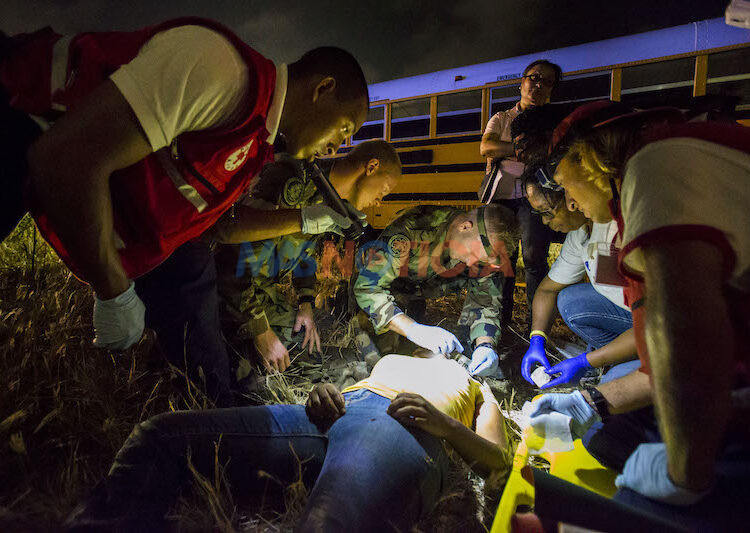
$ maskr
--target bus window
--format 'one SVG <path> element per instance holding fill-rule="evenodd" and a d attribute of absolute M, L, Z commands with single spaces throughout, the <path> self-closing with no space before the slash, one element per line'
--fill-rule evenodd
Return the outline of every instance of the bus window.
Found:
<path fill-rule="evenodd" d="M 518 83 L 495 88 L 491 89 L 491 106 L 490 117 L 497 113 L 512 108 L 520 99 L 520 80 Z"/>
<path fill-rule="evenodd" d="M 608 70 L 570 76 L 565 76 L 554 90 L 552 94 L 551 103 L 556 103 L 560 104 L 565 103 L 582 102 L 609 98 L 610 92 L 610 87 L 611 71 Z"/>
<path fill-rule="evenodd" d="M 430 103 L 429 98 L 422 98 L 419 99 L 391 103 L 391 139 L 399 139 L 429 136 L 430 116 Z"/>
<path fill-rule="evenodd" d="M 360 141 L 371 139 L 380 139 L 384 138 L 384 129 L 385 107 L 383 104 L 369 109 L 367 118 L 363 125 L 352 138 L 353 144 L 355 144 Z"/>
<path fill-rule="evenodd" d="M 691 98 L 695 65 L 695 57 L 687 57 L 678 59 L 622 68 L 622 82 L 621 101 L 628 104 L 637 106 L 668 105 L 676 105 Z"/>
<path fill-rule="evenodd" d="M 481 90 L 464 92 L 437 96 L 437 134 L 468 133 L 475 133 L 480 131 L 481 125 Z"/>
<path fill-rule="evenodd" d="M 750 48 L 741 48 L 712 54 L 708 58 L 707 94 L 716 94 L 738 97 L 737 110 L 750 110 Z"/>

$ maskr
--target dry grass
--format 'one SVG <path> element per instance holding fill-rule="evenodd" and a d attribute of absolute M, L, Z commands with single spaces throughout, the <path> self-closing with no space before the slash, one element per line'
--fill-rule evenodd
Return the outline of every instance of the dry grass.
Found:
<path fill-rule="evenodd" d="M 115 454 L 135 424 L 167 410 L 212 407 L 195 384 L 190 384 L 176 368 L 164 368 L 162 360 L 152 354 L 153 339 L 145 338 L 138 346 L 118 355 L 92 347 L 91 313 L 93 297 L 89 287 L 72 277 L 40 238 L 35 241 L 33 224 L 27 218 L 0 248 L 0 461 L 0 532 L 55 530 L 71 510 L 106 473 Z M 217 463 L 211 477 L 194 474 L 196 490 L 173 511 L 172 519 L 181 531 L 289 531 L 307 496 L 301 482 L 287 488 L 286 513 L 281 515 L 255 514 L 237 507 L 223 477 L 223 466 Z M 322 362 L 299 357 L 286 374 L 267 376 L 268 392 L 262 400 L 267 403 L 303 403 L 313 382 L 330 379 L 344 370 L 351 357 L 353 327 L 348 320 L 338 320 L 321 336 L 328 349 Z M 491 520 L 494 501 L 485 502 L 480 481 L 459 464 L 452 474 L 451 487 L 433 515 L 418 527 L 423 531 L 483 531 L 481 520 Z M 455 320 L 461 310 L 458 300 L 446 298 L 430 303 L 430 311 Z M 322 281 L 320 293 L 331 294 L 340 280 Z M 515 392 L 505 399 L 509 408 L 518 408 L 519 396 Z M 526 315 L 520 291 L 517 295 L 517 317 Z"/>
<path fill-rule="evenodd" d="M 107 471 L 114 455 L 136 423 L 170 409 L 201 408 L 211 406 L 195 384 L 185 387 L 185 377 L 175 369 L 166 369 L 151 355 L 152 339 L 146 338 L 137 346 L 123 353 L 113 353 L 95 349 L 91 343 L 91 314 L 93 297 L 89 287 L 75 279 L 56 258 L 40 238 L 33 247 L 34 227 L 25 219 L 15 233 L 0 246 L 0 366 L 0 478 L 3 482 L 0 492 L 0 531 L 41 531 L 54 529 Z"/>

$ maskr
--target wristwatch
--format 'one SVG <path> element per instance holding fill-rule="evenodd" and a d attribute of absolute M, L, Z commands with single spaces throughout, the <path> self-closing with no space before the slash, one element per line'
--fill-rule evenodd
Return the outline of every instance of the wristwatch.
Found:
<path fill-rule="evenodd" d="M 606 420 L 610 415 L 609 409 L 605 398 L 597 388 L 591 387 L 586 387 L 585 389 L 588 393 L 591 399 L 594 404 L 595 409 L 599 415 L 602 421 Z"/>
<path fill-rule="evenodd" d="M 493 350 L 495 350 L 495 346 L 492 343 L 488 342 L 484 342 L 477 344 L 474 349 L 476 349 L 475 350 L 482 346 L 487 347 Z"/>

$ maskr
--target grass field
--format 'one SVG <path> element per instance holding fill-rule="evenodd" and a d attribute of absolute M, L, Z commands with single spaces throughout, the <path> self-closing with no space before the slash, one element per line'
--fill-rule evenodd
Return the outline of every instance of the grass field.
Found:
<path fill-rule="evenodd" d="M 0 531 L 54 531 L 70 511 L 105 474 L 115 454 L 135 424 L 166 410 L 207 408 L 211 406 L 196 384 L 190 384 L 176 368 L 166 368 L 154 349 L 154 339 L 147 334 L 138 346 L 118 355 L 93 348 L 91 318 L 93 296 L 88 286 L 73 278 L 40 238 L 36 238 L 33 224 L 26 218 L 14 234 L 0 246 L 0 493 Z M 287 509 L 280 514 L 256 512 L 237 506 L 218 469 L 212 480 L 195 476 L 195 491 L 175 508 L 173 519 L 177 531 L 289 531 L 306 497 L 301 484 L 287 489 Z M 452 474 L 452 488 L 429 519 L 418 527 L 423 531 L 483 531 L 482 520 L 488 525 L 491 521 L 493 498 L 486 502 L 481 490 L 483 484 L 458 463 Z M 346 364 L 341 362 L 342 349 L 351 349 L 352 339 L 346 322 L 323 334 L 327 349 L 323 362 L 298 362 L 283 376 L 268 376 L 268 402 L 301 403 L 312 381 L 335 380 Z M 498 396 L 511 409 L 534 392 L 524 383 L 498 390 Z M 431 302 L 428 312 L 455 320 L 461 307 L 457 299 Z M 517 320 L 526 313 L 521 290 L 517 289 Z"/>

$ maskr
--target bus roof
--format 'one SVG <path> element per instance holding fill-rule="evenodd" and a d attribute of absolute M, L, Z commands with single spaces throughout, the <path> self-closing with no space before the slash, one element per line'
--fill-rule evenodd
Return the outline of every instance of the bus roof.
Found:
<path fill-rule="evenodd" d="M 560 65 L 564 73 L 639 61 L 741 44 L 750 42 L 750 30 L 727 25 L 723 18 L 715 18 L 674 27 L 525 55 L 383 82 L 369 85 L 370 102 L 407 98 L 429 94 L 481 86 L 503 80 L 519 78 L 525 66 L 537 59 L 547 59 Z"/>

